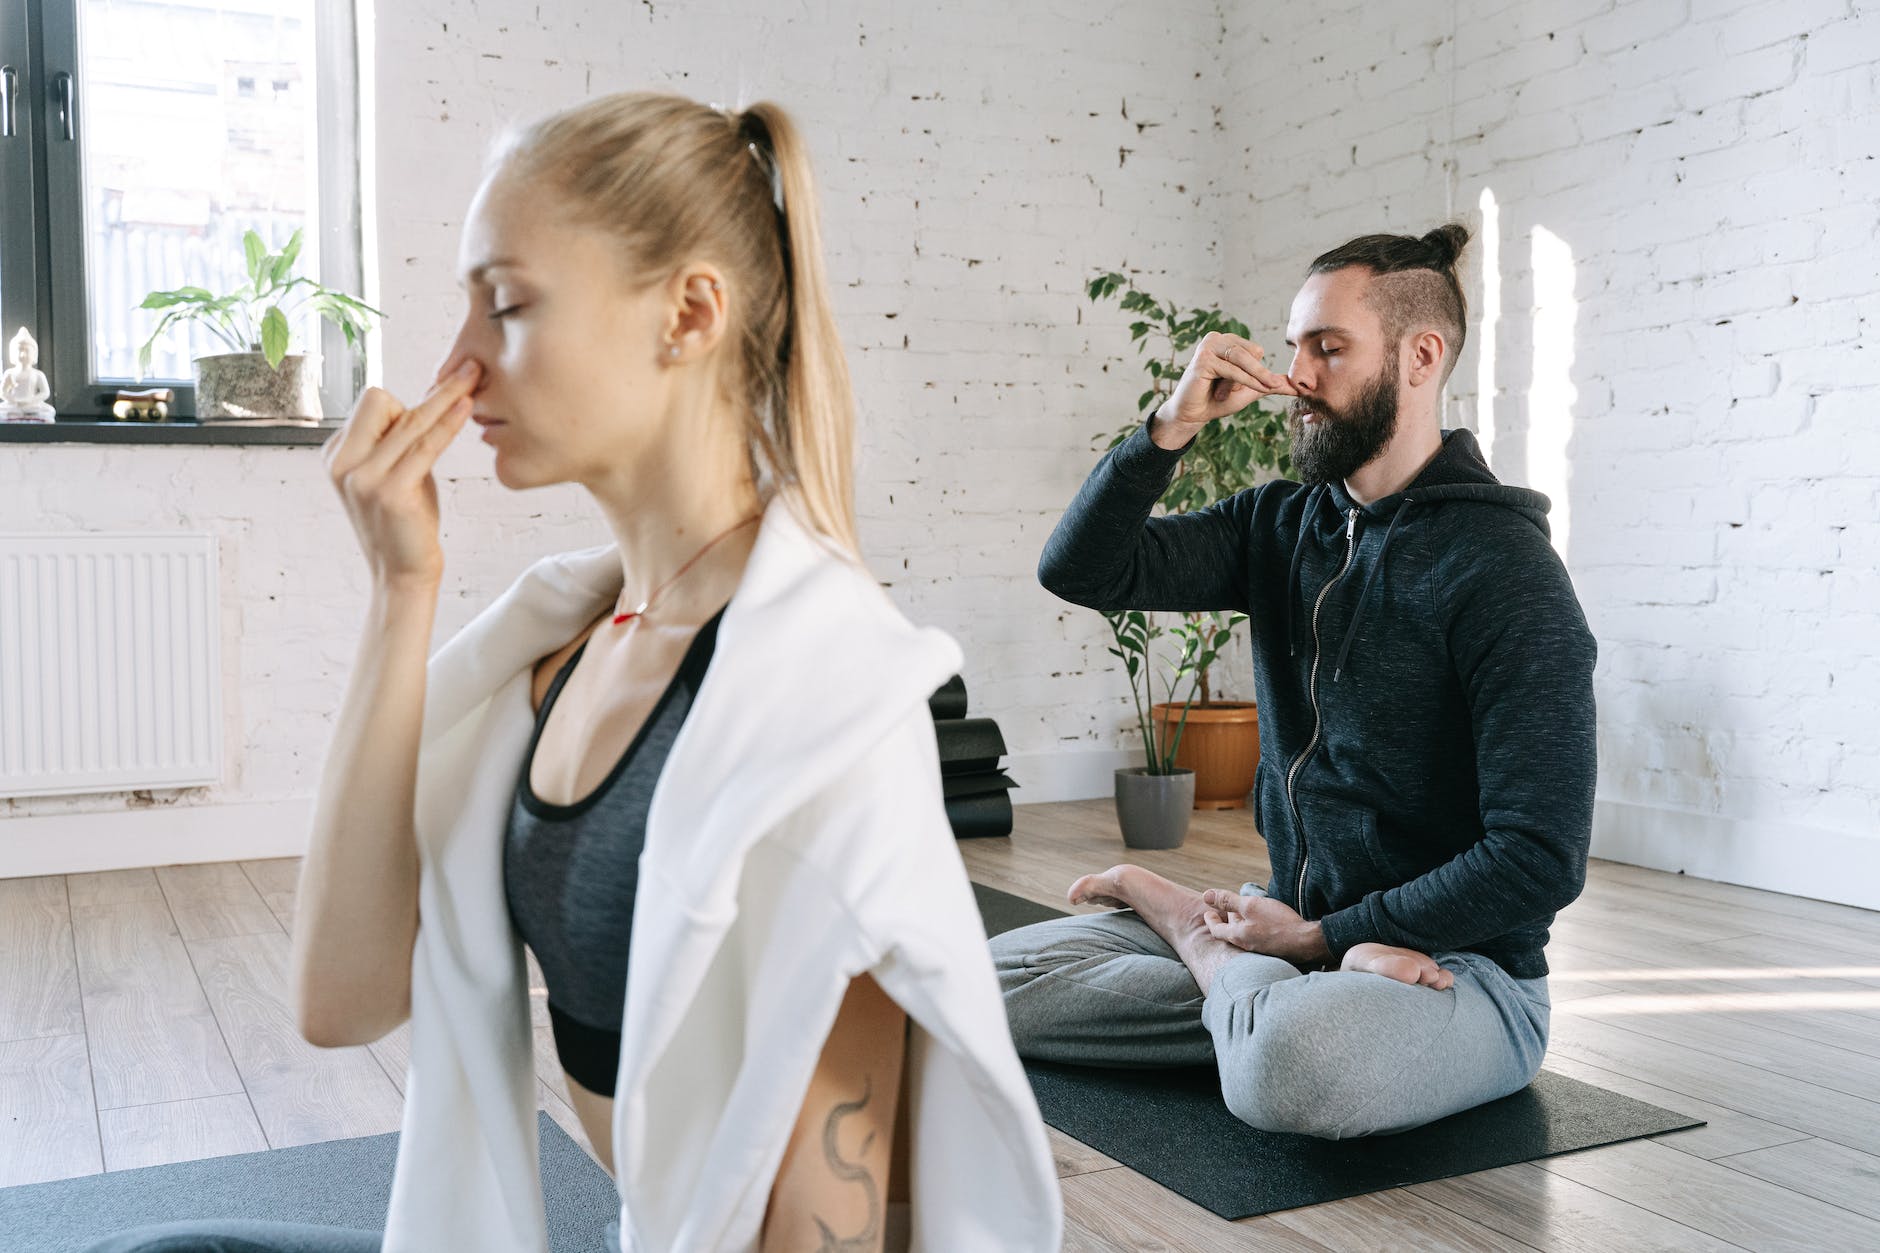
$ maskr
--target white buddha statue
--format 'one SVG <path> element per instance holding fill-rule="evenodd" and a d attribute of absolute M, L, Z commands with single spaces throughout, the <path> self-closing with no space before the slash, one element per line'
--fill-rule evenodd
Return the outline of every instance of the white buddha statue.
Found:
<path fill-rule="evenodd" d="M 37 369 L 37 344 L 23 326 L 9 344 L 10 368 L 0 375 L 0 421 L 19 422 L 52 422 L 56 411 L 47 401 L 51 391 L 46 376 Z"/>

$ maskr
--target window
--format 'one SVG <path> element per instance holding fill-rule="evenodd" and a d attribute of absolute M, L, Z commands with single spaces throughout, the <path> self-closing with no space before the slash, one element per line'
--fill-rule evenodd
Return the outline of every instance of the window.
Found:
<path fill-rule="evenodd" d="M 360 294 L 355 45 L 352 5 L 334 0 L 0 0 L 0 326 L 33 330 L 61 421 L 106 417 L 115 389 L 135 384 L 137 353 L 160 315 L 137 307 L 148 292 L 192 285 L 228 292 L 244 280 L 243 232 L 253 229 L 277 252 L 296 229 L 304 231 L 299 272 L 345 292 Z M 344 414 L 363 379 L 364 363 L 335 328 L 308 314 L 295 345 L 321 356 L 323 407 L 332 417 Z M 178 415 L 194 414 L 191 358 L 229 349 L 202 327 L 174 328 L 156 347 L 143 386 L 175 386 Z"/>

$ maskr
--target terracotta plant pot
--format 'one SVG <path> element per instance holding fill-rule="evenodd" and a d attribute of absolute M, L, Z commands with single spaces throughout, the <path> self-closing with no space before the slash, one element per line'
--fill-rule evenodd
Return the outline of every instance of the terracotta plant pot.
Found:
<path fill-rule="evenodd" d="M 1175 766 L 1195 770 L 1195 809 L 1244 808 L 1254 784 L 1260 752 L 1257 706 L 1251 702 L 1213 702 L 1191 706 L 1175 758 Z M 1181 722 L 1181 705 L 1160 702 L 1152 707 L 1158 743 L 1170 742 Z"/>
<path fill-rule="evenodd" d="M 304 354 L 291 354 L 283 358 L 278 369 L 270 368 L 263 353 L 254 352 L 212 355 L 194 358 L 197 417 L 200 422 L 288 419 L 317 423 L 322 416 L 317 363 Z"/>
<path fill-rule="evenodd" d="M 1171 849 L 1180 847 L 1185 840 L 1193 807 L 1194 773 L 1180 768 L 1170 775 L 1150 775 L 1145 767 L 1126 767 L 1115 769 L 1115 805 L 1124 845 L 1133 849 Z"/>

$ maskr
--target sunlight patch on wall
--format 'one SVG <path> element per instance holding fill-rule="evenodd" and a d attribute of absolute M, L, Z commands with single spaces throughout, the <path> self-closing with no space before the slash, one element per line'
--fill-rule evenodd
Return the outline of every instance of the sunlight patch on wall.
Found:
<path fill-rule="evenodd" d="M 1571 247 L 1545 227 L 1536 226 L 1532 232 L 1533 318 L 1533 366 L 1528 396 L 1527 485 L 1548 495 L 1553 503 L 1549 516 L 1553 545 L 1565 560 L 1570 536 L 1569 457 L 1576 390 L 1571 379 L 1578 305 L 1574 295 L 1575 268 Z"/>
<path fill-rule="evenodd" d="M 1499 253 L 1499 206 L 1491 189 L 1485 187 L 1480 195 L 1481 229 L 1482 287 L 1477 374 L 1477 437 L 1485 459 L 1492 467 L 1495 432 L 1495 403 L 1496 333 L 1501 313 L 1501 283 Z"/>

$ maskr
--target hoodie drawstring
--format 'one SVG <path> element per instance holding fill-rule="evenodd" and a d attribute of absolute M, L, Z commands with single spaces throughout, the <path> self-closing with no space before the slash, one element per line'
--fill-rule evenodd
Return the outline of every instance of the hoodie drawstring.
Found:
<path fill-rule="evenodd" d="M 1307 497 L 1302 515 L 1299 533 L 1290 565 L 1286 596 L 1286 630 L 1289 646 L 1289 656 L 1296 656 L 1298 650 L 1295 623 L 1295 606 L 1300 597 L 1299 578 L 1306 538 L 1325 488 L 1322 484 L 1312 488 Z"/>
<path fill-rule="evenodd" d="M 1333 680 L 1338 681 L 1358 631 L 1362 616 L 1372 588 L 1384 566 L 1391 540 L 1398 525 L 1416 500 L 1406 496 L 1393 515 L 1384 537 L 1376 562 L 1364 583 L 1354 610 L 1351 622 L 1335 662 Z"/>

